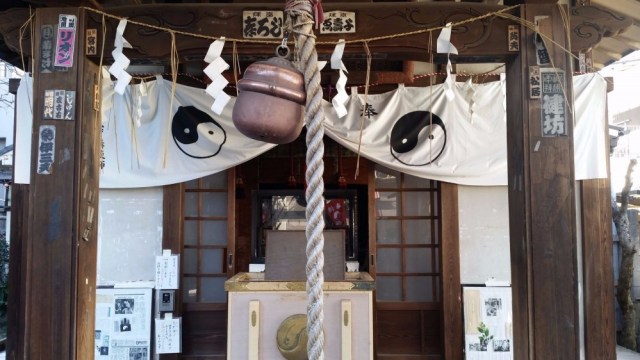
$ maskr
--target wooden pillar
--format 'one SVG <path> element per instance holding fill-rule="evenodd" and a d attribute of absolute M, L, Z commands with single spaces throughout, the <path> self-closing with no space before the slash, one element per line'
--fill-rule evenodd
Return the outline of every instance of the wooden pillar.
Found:
<path fill-rule="evenodd" d="M 529 72 L 537 63 L 533 32 L 521 25 L 521 52 L 507 64 L 507 121 L 510 229 L 513 300 L 514 340 L 515 359 L 557 359 L 570 360 L 579 358 L 579 337 L 577 275 L 575 193 L 573 158 L 573 124 L 570 112 L 573 106 L 573 100 L 564 103 L 567 134 L 562 136 L 543 136 L 542 99 L 531 98 L 529 91 Z M 521 17 L 531 22 L 540 19 L 540 31 L 547 35 L 561 46 L 567 47 L 568 30 L 563 26 L 563 9 L 558 5 L 521 5 Z M 551 64 L 542 67 L 554 67 L 564 71 L 563 93 L 566 98 L 572 99 L 571 64 L 569 57 L 564 51 L 547 41 Z"/>
<path fill-rule="evenodd" d="M 610 178 L 585 180 L 581 181 L 580 194 L 581 198 L 583 275 L 584 301 L 584 339 L 586 360 L 601 360 L 614 359 L 616 354 L 615 303 L 615 291 L 613 271 L 613 253 L 611 195 L 611 189 Z M 609 152 L 609 129 L 605 126 L 606 151 Z M 607 86 L 607 92 L 613 91 L 612 86 Z M 613 84 L 613 79 L 608 77 L 609 85 Z M 607 160 L 607 173 L 610 174 L 609 164 Z M 606 124 L 607 118 L 601 120 Z M 590 51 L 586 58 L 590 59 Z"/>
<path fill-rule="evenodd" d="M 35 49 L 40 49 L 43 41 L 40 31 L 44 25 L 58 25 L 62 14 L 76 16 L 74 46 L 70 50 L 73 55 L 73 66 L 63 71 L 57 68 L 50 72 L 41 72 L 41 51 L 36 51 L 34 79 L 31 175 L 29 190 L 29 215 L 26 228 L 25 251 L 22 257 L 25 279 L 24 315 L 18 316 L 25 319 L 25 335 L 20 339 L 25 359 L 91 359 L 94 352 L 94 338 L 98 195 L 100 145 L 100 116 L 94 105 L 94 85 L 98 84 L 99 68 L 84 57 L 85 39 L 85 12 L 75 8 L 38 8 L 36 12 L 34 28 Z M 45 119 L 45 104 L 44 95 L 47 90 L 75 91 L 75 108 L 65 109 L 71 120 Z M 49 163 L 46 159 L 52 155 L 54 160 Z M 65 25 L 74 25 L 72 21 Z"/>
<path fill-rule="evenodd" d="M 163 222 L 162 249 L 170 249 L 172 254 L 182 254 L 183 223 L 184 205 L 183 200 L 184 184 L 172 184 L 163 186 Z M 183 310 L 182 294 L 181 290 L 176 290 L 173 316 L 176 317 L 182 316 Z M 181 356 L 178 354 L 159 354 L 159 360 L 177 360 Z"/>
<path fill-rule="evenodd" d="M 28 237 L 28 230 L 27 226 L 28 212 L 29 186 L 25 184 L 12 184 L 11 205 L 13 209 L 10 224 L 11 232 L 9 270 L 9 289 L 7 309 L 7 334 L 6 353 L 8 359 L 24 359 L 25 310 L 25 293 L 26 289 L 25 278 L 25 271 L 26 261 L 23 261 Z"/>
<path fill-rule="evenodd" d="M 582 215 L 584 290 L 584 310 L 585 350 L 586 360 L 604 360 L 616 358 L 616 341 L 614 305 L 614 290 L 612 254 L 613 248 L 611 210 L 611 191 L 609 179 L 583 180 L 580 192 L 582 199 Z"/>
<path fill-rule="evenodd" d="M 11 205 L 13 209 L 10 224 L 10 246 L 8 287 L 11 291 L 7 300 L 7 332 L 6 353 L 8 359 L 23 359 L 22 347 L 25 328 L 24 309 L 24 299 L 25 289 L 23 268 L 25 264 L 21 259 L 25 251 L 25 242 L 27 238 L 27 228 L 29 189 L 28 185 L 15 183 L 16 179 L 14 166 L 12 178 L 14 182 L 11 187 Z M 9 92 L 17 96 L 20 79 L 9 79 Z M 17 119 L 18 99 L 14 104 L 14 119 Z M 15 164 L 16 152 L 21 151 L 14 148 L 13 157 L 13 164 Z M 14 126 L 14 140 L 16 136 L 16 126 Z"/>
<path fill-rule="evenodd" d="M 442 240 L 441 245 L 442 267 L 443 330 L 442 337 L 444 341 L 444 359 L 451 360 L 463 360 L 464 341 L 463 336 L 464 332 L 462 314 L 462 292 L 460 272 L 459 218 L 458 195 L 458 185 L 441 181 L 441 197 Z"/>

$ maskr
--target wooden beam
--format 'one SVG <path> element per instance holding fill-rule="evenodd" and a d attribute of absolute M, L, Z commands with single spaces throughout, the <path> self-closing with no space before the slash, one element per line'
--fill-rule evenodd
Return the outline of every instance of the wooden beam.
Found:
<path fill-rule="evenodd" d="M 318 52 L 321 57 L 330 55 L 337 40 L 343 38 L 348 41 L 436 28 L 451 22 L 457 23 L 486 14 L 505 9 L 505 6 L 474 3 L 442 2 L 378 2 L 374 3 L 325 3 L 325 11 L 340 10 L 355 12 L 358 32 L 354 34 L 318 35 Z M 108 13 L 135 21 L 205 36 L 221 36 L 243 39 L 242 12 L 246 10 L 282 10 L 282 3 L 234 3 L 230 4 L 150 4 L 109 8 Z M 514 54 L 507 49 L 507 26 L 514 23 L 502 18 L 490 17 L 454 27 L 451 39 L 461 55 L 451 57 L 453 62 L 503 62 Z M 581 6 L 570 11 L 571 48 L 574 53 L 590 49 L 604 37 L 614 36 L 631 26 L 632 22 L 626 10 L 615 12 L 603 7 L 593 6 Z M 133 45 L 135 49 L 125 51 L 134 63 L 169 65 L 170 36 L 165 32 L 138 26 L 130 23 L 124 35 Z M 434 42 L 440 31 L 369 42 L 372 54 L 379 57 L 398 60 L 427 61 L 429 52 L 434 52 Z M 31 56 L 30 33 L 25 31 L 22 38 L 22 51 L 20 45 L 20 28 L 29 17 L 28 9 L 14 8 L 0 13 L 0 31 L 6 44 L 16 55 L 9 59 L 13 64 L 20 64 L 19 53 L 23 52 L 26 57 Z M 203 59 L 211 40 L 177 34 L 177 45 L 181 63 Z M 237 50 L 241 58 L 250 60 L 253 56 L 272 56 L 275 45 L 240 43 Z M 109 65 L 117 20 L 106 16 L 107 28 L 104 63 Z M 363 55 L 362 43 L 352 43 L 345 48 L 345 59 Z M 90 27 L 100 30 L 102 25 L 102 15 L 90 11 L 91 22 Z M 447 62 L 445 56 L 435 55 L 435 61 L 439 63 Z M 224 56 L 231 56 L 231 46 L 226 46 Z M 92 60 L 98 62 L 98 56 Z"/>
<path fill-rule="evenodd" d="M 629 28 L 622 33 L 616 36 L 616 38 L 623 42 L 627 43 L 637 49 L 640 48 L 640 25 L 634 25 Z"/>
<path fill-rule="evenodd" d="M 533 41 L 534 35 L 532 30 L 521 28 L 521 53 L 507 64 L 507 129 L 511 263 L 513 294 L 514 344 L 515 360 L 534 359 L 579 359 L 579 343 L 576 240 L 575 187 L 573 164 L 573 131 L 569 106 L 565 106 L 567 136 L 544 137 L 542 133 L 542 111 L 540 99 L 529 99 L 529 67 L 536 65 L 536 48 Z M 540 21 L 540 30 L 564 47 L 568 41 L 559 5 L 522 5 L 520 16 L 533 23 L 537 16 L 546 16 L 549 21 Z M 549 49 L 553 65 L 565 73 L 564 95 L 572 100 L 571 59 L 562 51 Z"/>
<path fill-rule="evenodd" d="M 591 0 L 592 5 L 597 5 L 612 12 L 612 13 L 623 14 L 635 20 L 640 22 L 640 2 L 633 0 L 618 0 L 614 1 L 604 0 Z"/>
<path fill-rule="evenodd" d="M 319 54 L 331 54 L 336 42 L 343 37 L 347 41 L 409 32 L 443 26 L 448 22 L 458 22 L 504 9 L 505 6 L 478 4 L 452 3 L 330 3 L 324 5 L 324 11 L 340 10 L 356 12 L 357 34 L 318 35 L 317 41 Z M 242 12 L 248 10 L 284 10 L 281 3 L 269 4 L 166 4 L 112 8 L 108 12 L 120 16 L 126 16 L 131 20 L 154 24 L 180 24 L 180 28 L 207 36 L 225 36 L 229 38 L 243 38 Z M 506 38 L 508 20 L 489 16 L 482 21 L 475 21 L 453 28 L 452 39 L 461 54 L 458 58 L 485 56 L 501 58 L 510 55 L 506 41 L 495 40 Z M 372 54 L 389 54 L 403 60 L 425 60 L 429 47 L 429 33 L 423 33 L 415 35 L 369 42 Z M 168 59 L 170 47 L 166 46 L 169 35 L 130 25 L 124 35 L 135 48 L 127 54 L 133 59 L 144 58 Z M 201 59 L 212 40 L 191 37 L 177 36 L 178 53 L 182 56 Z M 272 55 L 276 45 L 261 45 L 242 42 L 238 48 L 239 55 L 263 54 Z M 362 43 L 346 46 L 345 56 L 363 54 Z M 114 20 L 108 22 L 107 49 L 112 49 Z M 97 13 L 93 17 L 96 28 L 101 22 L 101 17 Z M 439 29 L 432 34 L 433 52 Z"/>
<path fill-rule="evenodd" d="M 625 11 L 621 12 L 617 9 L 614 11 L 602 6 L 596 6 L 598 2 L 594 1 L 594 5 L 581 6 L 575 7 L 570 9 L 571 29 L 571 49 L 574 53 L 587 51 L 598 45 L 603 38 L 615 36 L 623 32 L 633 25 L 633 19 L 629 16 L 629 12 Z"/>
<path fill-rule="evenodd" d="M 604 51 L 611 55 L 618 56 L 624 56 L 636 50 L 629 46 L 631 45 L 621 40 L 618 38 L 610 37 L 608 38 L 604 38 L 598 46 L 598 51 Z"/>

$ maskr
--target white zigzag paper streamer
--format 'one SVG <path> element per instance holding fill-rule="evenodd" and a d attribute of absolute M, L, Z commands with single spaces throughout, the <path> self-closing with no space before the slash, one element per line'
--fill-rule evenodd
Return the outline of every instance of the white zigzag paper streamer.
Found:
<path fill-rule="evenodd" d="M 450 40 L 452 29 L 452 23 L 447 23 L 441 32 L 437 40 L 437 52 L 440 53 L 454 54 L 458 54 L 457 48 L 450 42 Z"/>
<path fill-rule="evenodd" d="M 125 71 L 131 62 L 123 53 L 123 48 L 132 48 L 131 44 L 126 40 L 123 36 L 127 23 L 127 19 L 121 19 L 117 27 L 114 43 L 115 48 L 112 52 L 114 62 L 109 69 L 109 73 L 113 75 L 117 80 L 114 91 L 120 95 L 123 95 L 126 87 L 133 77 Z"/>
<path fill-rule="evenodd" d="M 331 58 L 331 69 L 339 69 L 339 78 L 336 84 L 337 95 L 332 100 L 333 106 L 339 118 L 341 118 L 347 114 L 347 110 L 345 104 L 349 97 L 346 91 L 345 87 L 348 80 L 346 74 L 347 70 L 341 59 L 343 55 L 345 46 L 346 44 L 344 39 L 340 39 L 333 52 Z"/>
<path fill-rule="evenodd" d="M 204 69 L 204 73 L 213 81 L 207 86 L 205 92 L 214 99 L 211 109 L 214 112 L 219 115 L 230 100 L 230 96 L 223 91 L 228 84 L 228 82 L 222 74 L 223 71 L 227 70 L 230 66 L 222 59 L 221 54 L 225 41 L 225 37 L 222 37 L 214 41 L 210 46 L 205 56 L 204 61 L 210 64 Z"/>
<path fill-rule="evenodd" d="M 449 57 L 450 54 L 458 54 L 457 48 L 450 42 L 452 27 L 452 23 L 447 23 L 445 27 L 442 30 L 437 40 L 437 53 L 447 53 L 447 77 L 444 83 L 445 94 L 448 100 L 450 101 L 454 100 L 455 96 L 454 88 L 455 86 L 455 75 L 452 75 L 452 66 Z"/>
<path fill-rule="evenodd" d="M 462 92 L 465 99 L 469 105 L 469 109 L 470 119 L 471 123 L 474 123 L 473 118 L 473 113 L 477 107 L 475 100 L 475 96 L 476 90 L 471 77 L 464 83 Z"/>
<path fill-rule="evenodd" d="M 138 86 L 131 89 L 131 95 L 134 99 L 132 100 L 135 105 L 135 113 L 134 115 L 135 123 L 138 128 L 142 126 L 142 118 L 143 112 L 142 107 L 143 101 L 144 103 L 143 97 L 147 97 L 147 84 L 143 79 Z"/>
<path fill-rule="evenodd" d="M 455 94 L 454 90 L 455 86 L 455 75 L 452 74 L 452 66 L 450 60 L 448 59 L 446 70 L 447 74 L 447 76 L 445 80 L 444 85 L 445 96 L 447 97 L 448 101 L 453 101 L 455 98 Z"/>

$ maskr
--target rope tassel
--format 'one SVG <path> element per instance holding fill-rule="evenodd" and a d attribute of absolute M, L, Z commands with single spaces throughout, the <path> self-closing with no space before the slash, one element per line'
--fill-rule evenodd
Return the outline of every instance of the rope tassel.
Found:
<path fill-rule="evenodd" d="M 324 184 L 323 180 L 324 164 L 322 159 L 324 154 L 324 146 L 323 142 L 324 130 L 322 124 L 324 117 L 324 111 L 321 105 L 323 97 L 320 81 L 320 73 L 315 45 L 316 38 L 313 32 L 314 19 L 312 13 L 315 4 L 308 1 L 295 0 L 287 2 L 285 11 L 291 22 L 296 39 L 296 57 L 299 61 L 298 66 L 303 72 L 307 96 L 307 102 L 305 112 L 305 121 L 307 129 L 306 140 L 307 147 L 306 160 L 306 197 L 307 201 L 306 214 L 307 221 L 306 232 L 307 243 L 306 250 L 307 260 L 306 267 L 307 281 L 306 285 L 308 301 L 307 306 L 307 332 L 308 336 L 307 351 L 309 360 L 324 360 L 323 303 L 323 289 L 324 277 L 323 273 L 324 261 L 323 249 L 324 211 Z"/>

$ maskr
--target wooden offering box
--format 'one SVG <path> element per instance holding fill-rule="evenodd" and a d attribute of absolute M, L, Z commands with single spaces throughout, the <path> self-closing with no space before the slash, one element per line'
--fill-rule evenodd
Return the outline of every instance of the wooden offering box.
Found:
<path fill-rule="evenodd" d="M 271 281 L 306 281 L 306 236 L 304 230 L 286 231 L 266 231 L 266 244 L 265 279 Z M 346 267 L 345 258 L 345 234 L 343 230 L 323 230 L 324 244 L 323 250 L 324 260 L 324 268 L 323 273 L 325 281 L 343 281 Z"/>
<path fill-rule="evenodd" d="M 240 273 L 225 282 L 225 288 L 228 292 L 228 334 L 227 359 L 301 359 L 300 354 L 306 351 L 306 345 L 295 342 L 305 336 L 304 323 L 295 325 L 291 321 L 297 315 L 306 316 L 307 300 L 305 281 L 265 281 L 263 273 Z M 358 360 L 365 359 L 373 359 L 373 349 L 372 294 L 375 287 L 374 279 L 367 273 L 346 273 L 343 281 L 324 282 L 324 353 L 326 359 Z"/>

